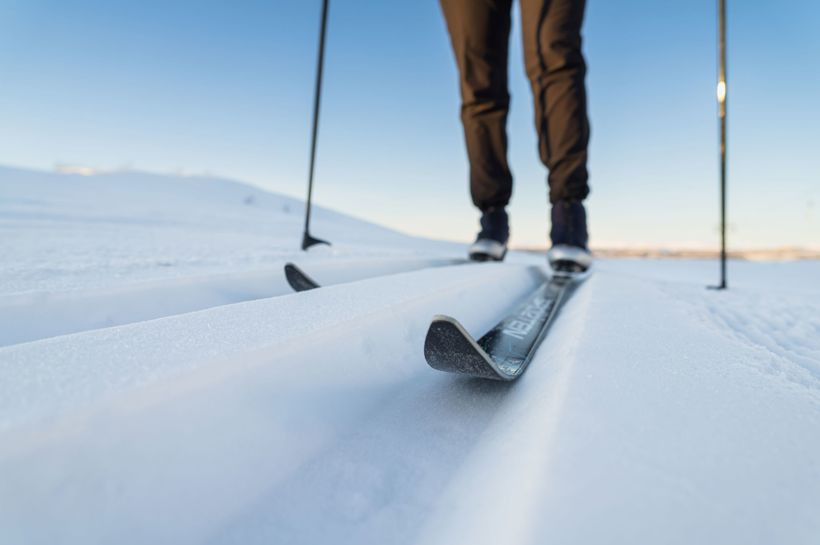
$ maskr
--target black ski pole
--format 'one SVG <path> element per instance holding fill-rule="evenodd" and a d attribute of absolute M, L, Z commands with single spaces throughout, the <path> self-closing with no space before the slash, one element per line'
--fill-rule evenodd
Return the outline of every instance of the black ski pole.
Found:
<path fill-rule="evenodd" d="M 317 244 L 330 244 L 329 242 L 312 236 L 309 231 L 312 201 L 312 193 L 319 118 L 321 89 L 322 84 L 323 64 L 328 4 L 328 0 L 323 0 L 322 8 L 318 55 L 314 103 L 311 148 L 308 181 L 308 189 L 306 205 L 305 222 L 302 244 L 302 250 L 306 250 L 310 247 Z"/>
<path fill-rule="evenodd" d="M 727 289 L 727 275 L 726 226 L 726 182 L 727 160 L 727 103 L 726 46 L 726 0 L 718 0 L 719 56 L 719 75 L 717 89 L 717 96 L 719 108 L 720 136 L 720 152 L 721 218 L 721 252 L 720 256 L 721 268 L 721 279 L 719 286 L 711 286 L 715 289 Z"/>

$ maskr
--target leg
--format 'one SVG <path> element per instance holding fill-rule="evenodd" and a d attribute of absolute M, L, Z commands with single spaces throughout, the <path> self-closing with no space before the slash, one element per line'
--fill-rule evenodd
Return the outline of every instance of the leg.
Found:
<path fill-rule="evenodd" d="M 510 99 L 507 87 L 508 48 L 512 0 L 440 0 L 449 31 L 453 49 L 459 70 L 462 105 L 461 116 L 470 166 L 470 185 L 473 202 L 482 211 L 505 207 L 510 199 L 512 188 L 512 177 L 507 160 L 507 145 L 506 122 Z"/>
<path fill-rule="evenodd" d="M 582 201 L 588 195 L 587 148 L 589 137 L 589 126 L 587 116 L 585 82 L 586 67 L 581 48 L 581 30 L 586 0 L 521 0 L 522 29 L 526 71 L 532 86 L 541 159 L 549 170 L 550 201 Z"/>

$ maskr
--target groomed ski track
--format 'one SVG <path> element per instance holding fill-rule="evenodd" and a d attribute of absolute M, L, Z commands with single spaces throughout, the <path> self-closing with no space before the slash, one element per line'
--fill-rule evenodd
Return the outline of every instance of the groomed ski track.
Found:
<path fill-rule="evenodd" d="M 284 262 L 268 267 L 234 273 L 204 274 L 130 283 L 123 286 L 68 290 L 58 293 L 50 291 L 32 291 L 20 294 L 0 295 L 0 312 L 7 320 L 0 332 L 0 347 L 61 335 L 121 325 L 236 303 L 287 294 L 293 291 L 281 273 Z M 308 267 L 312 274 L 326 283 L 337 284 L 396 273 L 452 264 L 457 260 L 444 257 L 397 257 L 343 258 L 302 258 L 299 262 Z"/>
<path fill-rule="evenodd" d="M 758 315 L 754 340 L 727 333 L 738 316 L 726 311 L 699 285 L 650 280 L 631 269 L 604 263 L 568 301 L 523 378 L 512 384 L 467 379 L 429 370 L 420 351 L 429 321 L 436 312 L 455 316 L 478 337 L 537 284 L 541 276 L 524 264 L 457 266 L 392 275 L 119 326 L 44 339 L 0 349 L 0 541 L 11 543 L 689 543 L 811 543 L 820 533 L 820 473 L 814 448 L 820 425 L 820 381 L 816 345 L 790 353 L 777 312 L 770 322 Z"/>

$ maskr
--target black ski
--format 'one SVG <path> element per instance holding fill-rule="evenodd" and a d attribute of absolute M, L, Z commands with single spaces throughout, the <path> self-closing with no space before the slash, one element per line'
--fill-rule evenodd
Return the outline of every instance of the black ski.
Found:
<path fill-rule="evenodd" d="M 298 292 L 314 289 L 321 286 L 311 278 L 302 270 L 292 263 L 287 263 L 284 267 L 285 275 L 288 282 L 293 289 Z"/>
<path fill-rule="evenodd" d="M 440 315 L 434 317 L 426 335 L 424 350 L 426 360 L 431 367 L 442 371 L 464 374 L 481 378 L 510 381 L 519 377 L 527 367 L 563 302 L 577 285 L 587 277 L 588 273 L 583 275 L 554 275 L 540 286 L 517 308 L 477 341 L 452 317 Z"/>

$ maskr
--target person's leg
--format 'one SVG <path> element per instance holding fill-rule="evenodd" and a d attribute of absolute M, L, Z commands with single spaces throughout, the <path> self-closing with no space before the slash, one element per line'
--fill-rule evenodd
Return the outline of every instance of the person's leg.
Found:
<path fill-rule="evenodd" d="M 530 80 L 535 104 L 535 122 L 538 133 L 540 157 L 549 170 L 550 203 L 562 201 L 579 202 L 588 196 L 587 148 L 589 139 L 585 83 L 586 66 L 581 47 L 581 30 L 586 0 L 521 0 L 522 31 L 526 72 Z"/>
<path fill-rule="evenodd" d="M 439 0 L 447 23 L 460 76 L 461 113 L 470 167 L 470 185 L 473 202 L 483 212 L 502 209 L 508 204 L 512 189 L 512 177 L 507 160 L 507 143 L 506 122 L 510 99 L 507 86 L 508 52 L 512 0 Z"/>
<path fill-rule="evenodd" d="M 581 48 L 581 30 L 586 0 L 521 0 L 522 30 L 526 71 L 531 83 L 535 107 L 535 122 L 538 133 L 541 159 L 549 170 L 549 197 L 552 204 L 550 238 L 553 246 L 548 253 L 548 260 L 555 271 L 573 273 L 585 270 L 591 265 L 591 256 L 587 248 L 588 240 L 585 209 L 582 202 L 588 195 L 587 149 L 589 138 L 589 125 L 587 116 L 585 81 L 586 67 Z"/>

